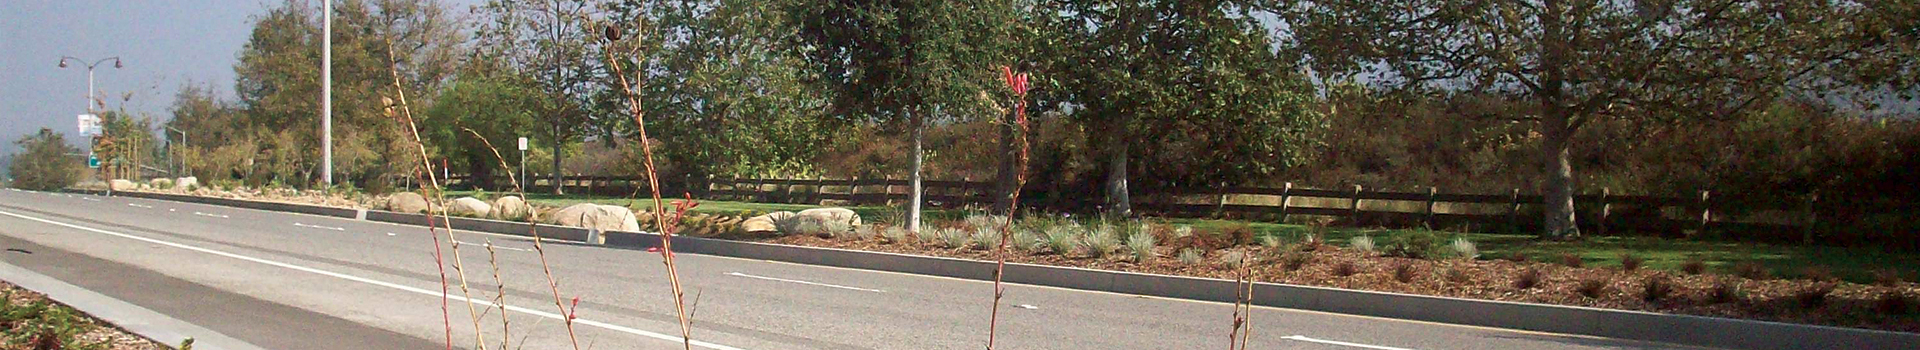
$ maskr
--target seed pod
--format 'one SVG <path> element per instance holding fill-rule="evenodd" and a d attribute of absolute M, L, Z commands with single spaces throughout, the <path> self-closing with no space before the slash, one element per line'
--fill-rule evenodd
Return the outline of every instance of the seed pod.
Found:
<path fill-rule="evenodd" d="M 619 29 L 615 26 L 605 26 L 604 35 L 607 41 L 619 41 L 621 38 L 621 33 Z"/>

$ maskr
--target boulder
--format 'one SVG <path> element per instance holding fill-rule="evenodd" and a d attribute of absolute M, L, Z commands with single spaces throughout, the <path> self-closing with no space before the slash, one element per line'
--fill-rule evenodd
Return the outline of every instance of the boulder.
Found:
<path fill-rule="evenodd" d="M 114 179 L 110 181 L 111 188 L 114 190 L 126 190 L 137 189 L 137 185 L 131 181 L 124 179 Z"/>
<path fill-rule="evenodd" d="M 559 225 L 577 227 L 606 231 L 615 231 L 636 232 L 640 231 L 637 219 L 633 212 L 624 207 L 586 203 L 582 203 L 566 207 L 555 213 L 554 222 Z"/>
<path fill-rule="evenodd" d="M 168 178 L 157 178 L 149 180 L 149 184 L 154 188 L 159 189 L 169 189 L 173 188 L 173 180 Z"/>
<path fill-rule="evenodd" d="M 527 217 L 531 212 L 531 207 L 521 198 L 517 196 L 505 196 L 494 200 L 492 204 L 492 214 L 494 218 L 506 220 L 521 220 Z"/>
<path fill-rule="evenodd" d="M 816 208 L 801 211 L 797 213 L 796 217 L 811 220 L 818 220 L 823 223 L 828 222 L 843 222 L 848 224 L 848 227 L 856 227 L 861 225 L 861 220 L 857 213 L 852 210 L 843 208 Z"/>
<path fill-rule="evenodd" d="M 387 210 L 402 213 L 424 213 L 430 208 L 429 203 L 424 197 L 416 193 L 408 192 L 404 192 L 391 195 L 388 197 Z"/>
<path fill-rule="evenodd" d="M 796 212 L 778 211 L 746 219 L 739 224 L 742 231 L 748 233 L 769 233 L 778 231 L 779 223 L 797 216 Z"/>
<path fill-rule="evenodd" d="M 471 197 L 462 197 L 454 200 L 449 203 L 447 208 L 449 215 L 455 215 L 473 217 L 487 217 L 491 212 L 492 207 L 488 202 Z"/>
<path fill-rule="evenodd" d="M 184 177 L 176 178 L 174 182 L 175 188 L 179 188 L 184 189 L 198 186 L 197 177 L 188 176 L 190 177 Z"/>

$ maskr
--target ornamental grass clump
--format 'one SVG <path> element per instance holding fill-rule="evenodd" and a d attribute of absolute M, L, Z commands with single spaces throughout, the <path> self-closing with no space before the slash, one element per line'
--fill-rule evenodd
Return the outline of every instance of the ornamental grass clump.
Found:
<path fill-rule="evenodd" d="M 1347 277 L 1358 273 L 1358 267 L 1353 263 L 1349 261 L 1340 261 L 1333 266 L 1332 274 L 1341 277 Z"/>
<path fill-rule="evenodd" d="M 1082 246 L 1090 256 L 1097 258 L 1103 257 L 1117 249 L 1121 244 L 1120 239 L 1111 226 L 1102 225 L 1088 232 L 1086 236 L 1082 239 Z"/>
<path fill-rule="evenodd" d="M 1596 299 L 1601 297 L 1604 293 L 1610 281 L 1607 277 L 1600 276 L 1586 278 L 1579 281 L 1575 289 L 1576 293 L 1584 297 L 1591 299 Z"/>
<path fill-rule="evenodd" d="M 1465 259 L 1471 260 L 1479 257 L 1479 252 L 1476 244 L 1464 237 L 1457 237 L 1451 242 L 1450 247 L 1456 256 Z"/>
<path fill-rule="evenodd" d="M 957 228 L 943 228 L 938 230 L 938 235 L 945 247 L 958 249 L 967 247 L 971 239 L 971 235 L 967 231 Z"/>
<path fill-rule="evenodd" d="M 1199 249 L 1187 248 L 1180 251 L 1177 258 L 1181 263 L 1190 266 L 1199 264 L 1203 259 L 1203 254 Z"/>
<path fill-rule="evenodd" d="M 1374 252 L 1376 248 L 1374 240 L 1370 236 L 1363 235 L 1354 237 L 1349 240 L 1349 247 L 1357 251 L 1365 253 L 1370 253 Z"/>
<path fill-rule="evenodd" d="M 1544 278 L 1542 274 L 1538 269 L 1530 267 L 1517 274 L 1513 282 L 1513 288 L 1522 290 L 1532 289 L 1540 284 Z"/>
<path fill-rule="evenodd" d="M 1153 250 L 1156 245 L 1156 240 L 1150 232 L 1144 231 L 1134 233 L 1128 237 L 1126 245 L 1135 262 L 1144 262 L 1154 257 L 1155 254 Z"/>
<path fill-rule="evenodd" d="M 1624 253 L 1619 256 L 1621 263 L 1621 267 L 1623 271 L 1629 271 L 1629 272 L 1638 270 L 1643 264 L 1644 260 L 1630 253 Z"/>
<path fill-rule="evenodd" d="M 1643 283 L 1643 300 L 1649 302 L 1659 302 L 1665 300 L 1670 297 L 1674 290 L 1673 283 L 1664 275 L 1655 275 L 1647 278 Z"/>
<path fill-rule="evenodd" d="M 894 244 L 906 242 L 910 233 L 902 227 L 894 226 L 889 226 L 879 232 L 885 243 Z"/>
<path fill-rule="evenodd" d="M 1048 228 L 1045 233 L 1045 245 L 1052 253 L 1062 255 L 1070 255 L 1078 243 L 1077 239 L 1080 235 L 1077 228 L 1073 226 L 1062 225 Z"/>
<path fill-rule="evenodd" d="M 999 242 L 1000 236 L 996 230 L 990 229 L 980 229 L 972 231 L 970 235 L 970 247 L 975 249 L 986 250 L 996 246 Z"/>

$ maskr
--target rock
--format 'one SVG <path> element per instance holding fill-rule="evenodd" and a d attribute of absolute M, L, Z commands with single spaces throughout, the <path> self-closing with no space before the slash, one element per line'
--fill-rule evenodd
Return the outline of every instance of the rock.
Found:
<path fill-rule="evenodd" d="M 110 181 L 111 188 L 115 190 L 128 190 L 137 188 L 137 184 L 125 179 L 114 179 Z"/>
<path fill-rule="evenodd" d="M 554 222 L 560 225 L 608 231 L 640 232 L 639 225 L 633 212 L 624 207 L 586 203 L 582 203 L 566 207 L 555 213 Z"/>
<path fill-rule="evenodd" d="M 430 208 L 429 204 L 425 198 L 417 193 L 406 192 L 391 195 L 388 197 L 387 210 L 402 213 L 424 213 Z"/>
<path fill-rule="evenodd" d="M 174 182 L 174 187 L 184 189 L 199 186 L 199 184 L 196 177 L 188 176 L 190 177 L 184 177 L 176 178 Z"/>
<path fill-rule="evenodd" d="M 843 222 L 848 224 L 848 227 L 857 227 L 862 223 L 857 213 L 852 210 L 843 208 L 816 208 L 801 211 L 797 213 L 796 218 L 804 218 L 812 220 L 818 220 L 823 223 L 828 222 Z"/>
<path fill-rule="evenodd" d="M 492 207 L 489 203 L 472 197 L 462 197 L 454 200 L 449 203 L 447 208 L 449 215 L 456 215 L 472 217 L 487 217 L 491 213 Z"/>
<path fill-rule="evenodd" d="M 778 211 L 746 219 L 739 224 L 742 231 L 748 233 L 763 233 L 778 232 L 778 227 L 780 222 L 796 217 L 796 213 L 784 211 Z"/>
<path fill-rule="evenodd" d="M 173 180 L 166 178 L 157 178 L 149 180 L 149 184 L 154 188 L 159 189 L 169 189 L 173 188 Z"/>
<path fill-rule="evenodd" d="M 521 198 L 517 196 L 505 196 L 495 200 L 492 204 L 492 214 L 494 218 L 506 220 L 520 221 L 527 217 L 531 211 L 531 207 Z"/>

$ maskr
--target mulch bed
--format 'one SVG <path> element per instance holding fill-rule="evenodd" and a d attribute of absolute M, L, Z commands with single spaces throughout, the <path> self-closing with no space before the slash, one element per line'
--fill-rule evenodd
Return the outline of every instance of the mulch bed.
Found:
<path fill-rule="evenodd" d="M 105 349 L 122 350 L 148 350 L 173 349 L 140 336 L 129 333 L 105 322 L 74 310 L 84 324 L 78 327 L 88 327 L 87 331 L 78 334 L 73 337 L 83 343 L 96 344 L 103 344 Z M 0 349 L 41 349 L 45 344 L 32 344 L 34 336 L 26 333 L 26 328 L 33 326 L 27 323 L 42 321 L 37 319 L 19 323 L 6 322 L 0 325 L 0 332 L 4 332 L 5 337 L 0 337 Z M 52 301 L 42 294 L 21 288 L 6 282 L 0 281 L 0 295 L 8 296 L 6 302 L 15 306 L 22 306 L 35 302 L 49 302 L 55 307 L 66 308 L 66 306 Z"/>
<path fill-rule="evenodd" d="M 1828 281 L 1770 279 L 1756 280 L 1727 275 L 1690 275 L 1668 271 L 1579 268 L 1550 263 L 1455 259 L 1434 260 L 1397 258 L 1320 245 L 1311 251 L 1296 247 L 1239 246 L 1257 260 L 1250 269 L 1256 281 L 1289 284 L 1427 295 L 1749 319 L 1910 332 L 1920 332 L 1920 315 L 1916 315 L 1913 299 L 1920 296 L 1920 284 L 1904 281 L 1890 286 Z M 1097 258 L 1078 253 L 1067 255 L 1011 249 L 1007 262 L 1226 279 L 1234 279 L 1237 271 L 1228 268 L 1220 258 L 1227 250 L 1208 251 L 1203 262 L 1188 264 L 1178 260 L 1169 246 L 1156 247 L 1157 257 L 1138 264 L 1121 251 Z M 983 249 L 952 249 L 913 242 L 887 243 L 883 239 L 845 240 L 796 235 L 772 237 L 733 237 L 759 242 L 993 261 L 992 251 Z M 1673 285 L 1669 296 L 1653 301 L 1646 300 L 1646 286 L 1650 278 L 1663 278 Z M 1713 301 L 1713 290 L 1722 283 L 1739 283 L 1744 296 L 1721 302 Z M 1515 282 L 1527 269 L 1539 270 L 1541 278 L 1535 287 L 1519 288 Z M 1306 255 L 1309 261 L 1297 270 L 1288 271 L 1281 258 L 1288 253 Z M 1832 291 L 1816 302 L 1802 292 L 1830 285 Z M 1411 270 L 1409 282 L 1400 282 L 1395 276 L 1396 265 L 1407 265 Z M 1883 305 L 1883 296 L 1902 292 L 1904 305 Z M 1337 265 L 1352 264 L 1357 273 L 1345 277 L 1335 274 Z M 1592 298 L 1580 292 L 1583 283 L 1600 286 Z"/>

